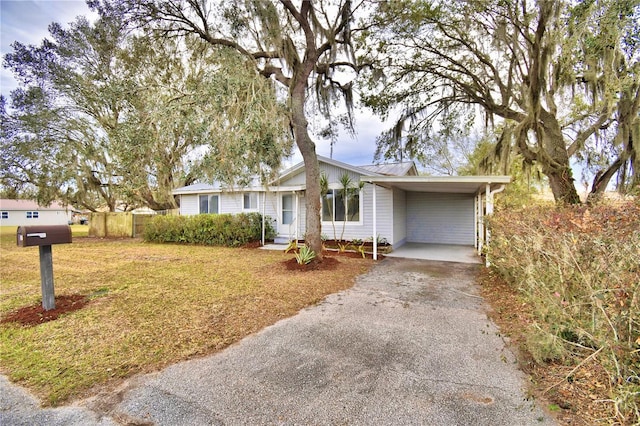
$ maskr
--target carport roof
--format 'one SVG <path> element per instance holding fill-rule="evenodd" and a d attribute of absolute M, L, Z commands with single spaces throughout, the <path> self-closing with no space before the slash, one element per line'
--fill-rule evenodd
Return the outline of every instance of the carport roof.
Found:
<path fill-rule="evenodd" d="M 361 181 L 378 185 L 387 188 L 396 188 L 410 192 L 428 192 L 476 194 L 485 191 L 487 184 L 491 185 L 491 191 L 511 181 L 511 176 L 362 176 Z"/>

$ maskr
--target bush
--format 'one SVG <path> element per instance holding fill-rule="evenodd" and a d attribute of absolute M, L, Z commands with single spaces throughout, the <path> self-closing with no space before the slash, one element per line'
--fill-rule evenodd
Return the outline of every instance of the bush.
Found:
<path fill-rule="evenodd" d="M 149 242 L 171 243 L 184 243 L 235 247 L 261 240 L 262 236 L 262 216 L 258 213 L 242 213 L 237 215 L 225 214 L 204 214 L 192 216 L 156 216 L 145 226 L 144 239 Z M 270 219 L 265 220 L 265 239 L 272 239 L 276 234 Z"/>
<path fill-rule="evenodd" d="M 615 411 L 622 422 L 639 421 L 640 378 L 640 204 L 631 201 L 617 205 L 604 205 L 555 208 L 546 206 L 531 207 L 514 211 L 501 211 L 489 219 L 492 235 L 491 244 L 487 252 L 493 268 L 521 293 L 533 309 L 536 320 L 527 340 L 528 349 L 538 363 L 556 360 L 577 364 L 584 361 L 599 363 L 609 374 Z"/>

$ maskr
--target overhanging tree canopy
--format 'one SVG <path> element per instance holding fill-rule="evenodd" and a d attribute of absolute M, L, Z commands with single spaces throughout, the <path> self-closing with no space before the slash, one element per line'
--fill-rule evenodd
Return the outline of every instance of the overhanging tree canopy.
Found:
<path fill-rule="evenodd" d="M 295 141 L 304 159 L 306 176 L 306 241 L 316 253 L 318 261 L 322 259 L 320 208 L 320 176 L 314 141 L 310 137 L 308 120 L 310 95 L 315 92 L 322 107 L 315 110 L 327 114 L 329 110 L 327 103 L 336 100 L 332 93 L 342 93 L 349 106 L 352 99 L 350 84 L 342 84 L 333 78 L 338 70 L 346 68 L 356 69 L 356 65 L 351 43 L 351 26 L 353 15 L 359 4 L 349 0 L 333 1 L 302 1 L 297 4 L 289 0 L 271 1 L 254 0 L 242 1 L 220 1 L 178 0 L 169 2 L 160 0 L 115 0 L 111 1 L 90 1 L 89 5 L 103 14 L 125 13 L 137 22 L 157 30 L 166 37 L 194 34 L 211 45 L 231 48 L 241 54 L 257 73 L 278 83 L 283 90 L 286 99 L 290 124 Z"/>
<path fill-rule="evenodd" d="M 36 47 L 14 43 L 14 52 L 5 57 L 5 66 L 10 67 L 21 82 L 21 87 L 12 94 L 13 112 L 4 111 L 3 118 L 12 132 L 3 132 L 2 142 L 9 155 L 3 156 L 2 185 L 21 192 L 36 187 L 38 198 L 45 203 L 57 198 L 92 210 L 104 204 L 113 211 L 118 203 L 132 206 L 145 205 L 157 211 L 176 207 L 171 191 L 200 177 L 203 164 L 211 177 L 230 183 L 234 179 L 241 179 L 247 175 L 278 170 L 282 156 L 291 151 L 286 114 L 276 99 L 273 84 L 255 76 L 253 70 L 240 67 L 228 74 L 226 67 L 238 65 L 240 56 L 230 49 L 211 50 L 197 37 L 182 39 L 153 39 L 150 34 L 139 31 L 131 32 L 119 15 L 104 16 L 93 25 L 81 17 L 67 29 L 57 24 L 50 25 L 51 39 Z"/>
<path fill-rule="evenodd" d="M 570 160 L 584 150 L 603 127 L 614 127 L 629 136 L 634 132 L 625 130 L 638 125 L 638 108 L 632 105 L 622 114 L 614 114 L 617 108 L 638 98 L 638 37 L 625 37 L 634 32 L 637 36 L 638 2 L 596 1 L 580 3 L 573 8 L 567 2 L 552 0 L 535 2 L 490 0 L 457 2 L 399 1 L 379 3 L 374 25 L 362 39 L 369 60 L 374 66 L 366 102 L 383 115 L 396 105 L 403 105 L 404 113 L 395 128 L 385 134 L 379 141 L 382 150 L 408 149 L 413 155 L 424 147 L 433 133 L 459 126 L 479 108 L 485 114 L 487 124 L 498 118 L 505 131 L 495 156 L 504 156 L 515 150 L 530 164 L 538 164 L 547 177 L 556 200 L 571 203 L 579 203 Z M 601 38 L 594 32 L 596 27 L 601 35 L 607 34 L 609 44 L 588 48 L 589 43 Z M 632 140 L 620 136 L 616 150 L 626 152 L 621 146 Z M 635 158 L 635 148 L 623 158 Z M 618 19 L 597 19 L 604 15 Z M 397 142 L 405 137 L 403 146 Z"/>

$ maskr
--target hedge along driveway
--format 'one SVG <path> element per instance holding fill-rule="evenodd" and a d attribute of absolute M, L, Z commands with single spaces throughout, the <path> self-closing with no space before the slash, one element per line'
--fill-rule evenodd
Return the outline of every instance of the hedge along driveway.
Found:
<path fill-rule="evenodd" d="M 80 294 L 91 300 L 85 307 L 52 321 L 29 327 L 13 323 L 0 323 L 0 355 L 3 371 L 11 380 L 27 387 L 49 404 L 56 405 L 79 396 L 87 396 L 95 385 L 117 384 L 121 379 L 140 372 L 154 371 L 174 362 L 218 351 L 241 338 L 321 300 L 328 294 L 350 287 L 355 277 L 368 269 L 371 260 L 341 258 L 335 270 L 299 272 L 288 271 L 283 263 L 294 255 L 264 250 L 142 243 L 135 240 L 104 240 L 77 237 L 73 244 L 53 246 L 53 259 L 56 296 Z M 38 248 L 15 248 L 15 233 L 3 234 L 0 249 L 2 260 L 2 279 L 0 313 L 1 318 L 24 306 L 40 304 Z"/>

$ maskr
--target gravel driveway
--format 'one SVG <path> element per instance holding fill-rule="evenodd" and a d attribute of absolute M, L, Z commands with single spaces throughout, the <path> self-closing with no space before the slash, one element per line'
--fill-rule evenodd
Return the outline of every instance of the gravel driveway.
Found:
<path fill-rule="evenodd" d="M 488 318 L 473 278 L 479 265 L 387 258 L 358 280 L 354 288 L 330 296 L 320 304 L 302 311 L 298 315 L 281 321 L 215 355 L 174 365 L 160 372 L 130 379 L 118 392 L 101 395 L 73 406 L 46 410 L 29 409 L 5 396 L 6 381 L 1 381 L 0 424 L 89 424 L 228 425 L 243 424 L 361 425 L 383 424 L 474 425 L 526 425 L 555 424 L 553 420 L 524 395 L 525 377 L 517 368 L 514 357 L 505 346 L 494 324 Z"/>

